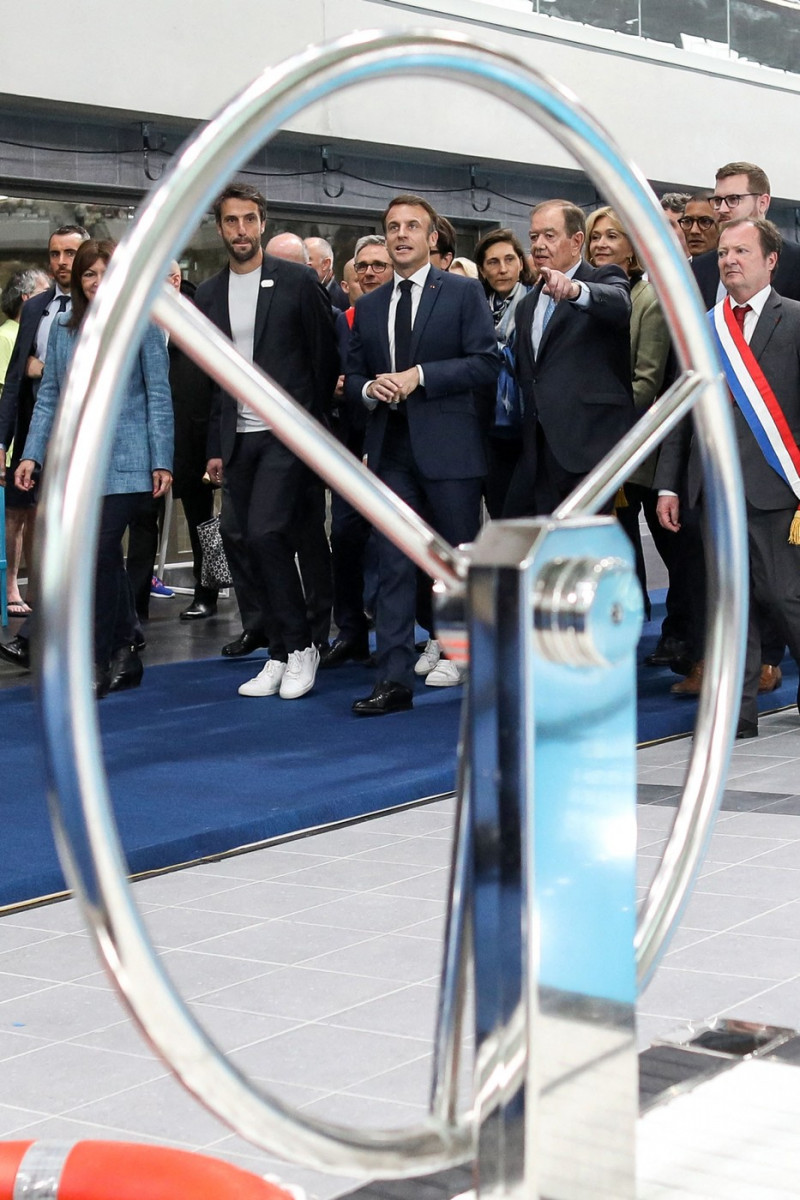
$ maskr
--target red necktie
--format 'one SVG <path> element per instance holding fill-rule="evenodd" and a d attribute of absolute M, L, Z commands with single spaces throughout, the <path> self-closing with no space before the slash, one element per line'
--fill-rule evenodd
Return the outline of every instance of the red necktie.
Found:
<path fill-rule="evenodd" d="M 748 304 L 740 306 L 733 307 L 733 315 L 744 337 L 744 323 L 746 314 L 752 311 L 752 307 Z"/>

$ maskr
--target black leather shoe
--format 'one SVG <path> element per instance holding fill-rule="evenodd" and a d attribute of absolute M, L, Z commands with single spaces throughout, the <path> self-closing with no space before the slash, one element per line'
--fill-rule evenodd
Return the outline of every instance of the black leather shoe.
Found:
<path fill-rule="evenodd" d="M 110 676 L 108 670 L 95 665 L 93 687 L 93 691 L 95 699 L 100 700 L 105 698 L 109 691 Z"/>
<path fill-rule="evenodd" d="M 367 642 L 354 639 L 349 640 L 337 638 L 321 656 L 320 663 L 320 669 L 332 668 L 349 661 L 364 662 L 369 658 L 369 647 Z"/>
<path fill-rule="evenodd" d="M 669 664 L 670 669 L 676 674 L 686 676 L 690 675 L 695 663 L 690 655 L 686 654 L 679 658 L 671 660 Z"/>
<path fill-rule="evenodd" d="M 189 621 L 203 619 L 210 617 L 216 614 L 217 608 L 216 603 L 208 603 L 195 599 L 187 608 L 180 613 L 180 620 L 185 621 Z"/>
<path fill-rule="evenodd" d="M 6 644 L 0 643 L 0 658 L 13 665 L 26 670 L 30 670 L 30 654 L 29 639 L 19 635 Z"/>
<path fill-rule="evenodd" d="M 394 712 L 410 710 L 413 706 L 413 694 L 411 689 L 401 684 L 387 680 L 378 683 L 369 697 L 354 702 L 351 709 L 356 715 L 363 716 L 384 715 Z"/>
<path fill-rule="evenodd" d="M 741 740 L 758 737 L 758 726 L 757 722 L 753 722 L 742 719 L 737 724 L 736 740 Z"/>
<path fill-rule="evenodd" d="M 143 675 L 143 666 L 134 645 L 122 647 L 113 654 L 110 665 L 108 676 L 108 692 L 115 692 L 134 688 L 140 685 Z"/>
<path fill-rule="evenodd" d="M 669 666 L 671 662 L 683 659 L 687 653 L 687 644 L 674 637 L 661 637 L 652 653 L 644 658 L 644 664 L 651 666 Z"/>
<path fill-rule="evenodd" d="M 260 648 L 267 648 L 270 642 L 261 632 L 244 630 L 238 638 L 222 647 L 221 654 L 226 657 L 240 657 L 248 655 Z"/>

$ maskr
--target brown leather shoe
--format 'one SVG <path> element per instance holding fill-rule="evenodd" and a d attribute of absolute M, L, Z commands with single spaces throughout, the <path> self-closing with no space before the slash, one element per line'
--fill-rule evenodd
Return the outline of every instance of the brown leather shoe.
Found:
<path fill-rule="evenodd" d="M 704 661 L 702 660 L 693 664 L 690 672 L 684 679 L 672 685 L 670 689 L 670 693 L 676 696 L 683 697 L 695 697 L 699 696 L 702 684 L 704 669 Z"/>
<path fill-rule="evenodd" d="M 761 668 L 758 691 L 760 693 L 769 693 L 774 691 L 781 686 L 782 678 L 782 672 L 780 667 L 767 664 L 762 664 Z"/>

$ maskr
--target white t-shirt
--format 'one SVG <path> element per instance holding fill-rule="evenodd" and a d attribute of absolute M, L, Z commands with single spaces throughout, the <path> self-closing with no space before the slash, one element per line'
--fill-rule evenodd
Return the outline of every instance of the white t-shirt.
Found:
<path fill-rule="evenodd" d="M 261 271 L 257 269 L 243 274 L 229 271 L 229 288 L 228 301 L 232 340 L 240 354 L 249 362 L 253 362 L 256 312 L 261 280 Z M 259 415 L 247 405 L 238 401 L 237 433 L 245 432 L 262 431 L 269 428 Z"/>

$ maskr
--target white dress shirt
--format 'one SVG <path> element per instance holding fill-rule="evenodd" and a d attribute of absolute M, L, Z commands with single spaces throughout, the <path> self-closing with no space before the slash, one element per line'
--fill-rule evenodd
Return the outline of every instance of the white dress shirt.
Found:
<path fill-rule="evenodd" d="M 772 289 L 773 285 L 769 284 L 746 302 L 752 311 L 746 313 L 744 318 L 743 333 L 745 341 L 749 344 L 758 321 Z M 732 308 L 735 313 L 736 307 L 743 307 L 733 302 L 731 297 Z"/>
<path fill-rule="evenodd" d="M 400 296 L 400 284 L 404 281 L 404 277 L 395 272 L 393 279 L 393 288 L 389 303 L 388 318 L 388 335 L 390 352 L 391 370 L 395 371 L 395 315 Z M 412 284 L 411 293 L 411 325 L 413 329 L 426 280 L 430 270 L 430 262 L 426 264 L 408 278 Z M 369 380 L 362 390 L 362 398 L 370 409 L 375 407 L 379 403 L 377 399 L 367 394 L 367 390 L 373 381 Z M 424 374 L 421 365 L 415 363 L 419 376 L 419 385 L 424 388 Z"/>

